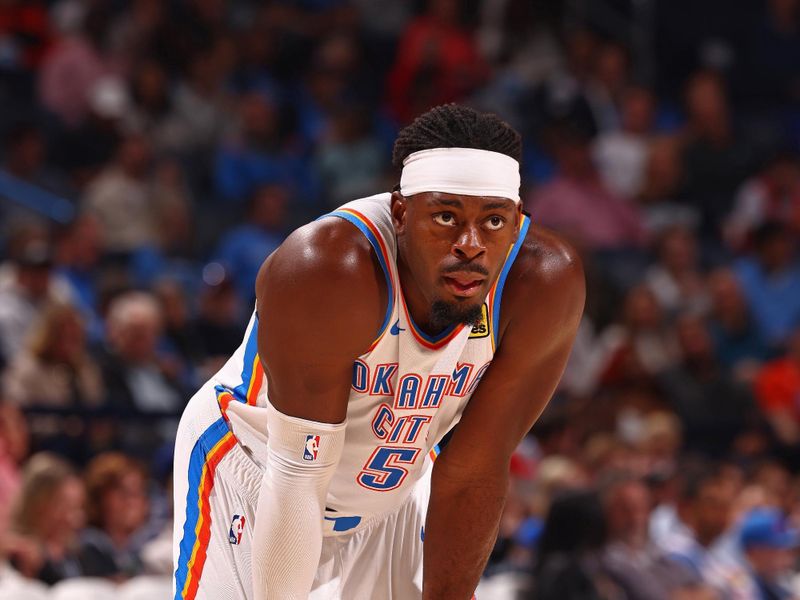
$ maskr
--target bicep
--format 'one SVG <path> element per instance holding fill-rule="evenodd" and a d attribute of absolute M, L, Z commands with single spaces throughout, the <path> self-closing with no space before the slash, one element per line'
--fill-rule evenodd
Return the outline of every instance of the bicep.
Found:
<path fill-rule="evenodd" d="M 270 403 L 285 415 L 321 422 L 338 423 L 345 419 L 354 361 L 368 346 L 378 327 L 382 296 L 379 281 L 374 275 L 369 252 L 362 247 L 336 248 L 336 239 L 325 242 L 301 240 L 292 240 L 273 255 L 263 273 L 259 275 L 258 296 L 258 343 L 259 353 L 268 381 Z"/>

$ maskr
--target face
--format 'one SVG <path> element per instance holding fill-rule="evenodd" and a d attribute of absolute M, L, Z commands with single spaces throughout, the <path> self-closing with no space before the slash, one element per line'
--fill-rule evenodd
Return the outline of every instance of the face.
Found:
<path fill-rule="evenodd" d="M 629 482 L 620 486 L 610 498 L 607 507 L 607 514 L 610 532 L 612 537 L 620 538 L 633 543 L 643 543 L 647 538 L 647 529 L 649 521 L 650 507 L 650 499 L 648 490 L 644 485 L 638 482 Z"/>
<path fill-rule="evenodd" d="M 392 197 L 392 214 L 399 247 L 399 266 L 404 279 L 406 297 L 412 310 L 427 310 L 429 324 L 433 327 L 442 328 L 457 322 L 474 323 L 480 316 L 480 309 L 492 285 L 498 276 L 510 247 L 516 240 L 520 221 L 521 209 L 509 199 L 493 197 L 476 197 L 435 192 L 422 193 L 406 198 L 395 192 Z"/>
<path fill-rule="evenodd" d="M 108 529 L 123 530 L 130 533 L 134 532 L 142 526 L 146 520 L 149 508 L 149 503 L 146 491 L 146 483 L 141 473 L 133 471 L 125 475 L 118 486 L 107 491 L 103 499 L 103 521 Z"/>

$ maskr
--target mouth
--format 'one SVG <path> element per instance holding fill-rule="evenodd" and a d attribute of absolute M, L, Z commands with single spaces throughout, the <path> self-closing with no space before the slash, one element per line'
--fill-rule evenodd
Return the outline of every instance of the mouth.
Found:
<path fill-rule="evenodd" d="M 465 298 L 472 297 L 478 294 L 483 287 L 484 279 L 475 277 L 473 274 L 452 274 L 447 276 L 443 276 L 444 285 L 453 295 Z"/>

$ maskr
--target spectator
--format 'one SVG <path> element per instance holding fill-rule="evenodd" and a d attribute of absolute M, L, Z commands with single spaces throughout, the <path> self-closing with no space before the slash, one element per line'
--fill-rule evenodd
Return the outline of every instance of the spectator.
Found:
<path fill-rule="evenodd" d="M 752 589 L 745 587 L 746 575 L 737 565 L 727 562 L 715 552 L 714 544 L 731 525 L 731 512 L 736 491 L 726 480 L 721 469 L 716 465 L 700 462 L 686 465 L 681 473 L 681 482 L 677 505 L 677 520 L 666 534 L 656 541 L 671 559 L 689 568 L 693 575 L 715 590 L 723 598 L 747 600 L 755 597 Z"/>
<path fill-rule="evenodd" d="M 636 198 L 644 187 L 648 155 L 649 137 L 652 131 L 655 108 L 655 98 L 649 90 L 639 87 L 629 87 L 622 98 L 622 123 L 620 129 L 607 131 L 598 136 L 593 145 L 593 156 L 604 182 L 610 191 L 626 199 Z"/>
<path fill-rule="evenodd" d="M 26 338 L 49 301 L 68 301 L 68 292 L 59 280 L 52 276 L 52 256 L 48 241 L 37 239 L 30 239 L 8 267 L 7 271 L 0 276 L 0 351 L 7 361 L 22 351 Z"/>
<path fill-rule="evenodd" d="M 240 130 L 237 135 L 224 143 L 216 159 L 215 176 L 218 193 L 229 202 L 242 202 L 260 186 L 268 184 L 286 185 L 299 200 L 313 204 L 314 200 L 310 174 L 296 147 L 292 147 L 291 142 L 280 129 L 279 110 L 275 100 L 265 91 L 246 93 L 241 99 L 239 112 L 241 119 Z"/>
<path fill-rule="evenodd" d="M 227 358 L 238 348 L 242 341 L 241 304 L 233 282 L 219 263 L 210 263 L 204 270 L 204 286 L 200 294 L 198 314 L 192 325 L 202 341 L 205 359 L 200 368 L 209 376 L 221 368 Z"/>
<path fill-rule="evenodd" d="M 264 260 L 280 245 L 287 233 L 287 217 L 289 198 L 289 193 L 286 188 L 278 185 L 263 185 L 254 192 L 249 202 L 247 222 L 232 229 L 221 239 L 215 254 L 219 262 L 223 264 L 235 283 L 240 297 L 250 303 L 254 300 L 256 276 Z"/>
<path fill-rule="evenodd" d="M 649 540 L 648 526 L 651 503 L 650 494 L 644 483 L 630 476 L 619 475 L 605 484 L 602 497 L 609 533 L 609 540 L 603 552 L 603 565 L 613 579 L 624 591 L 624 597 L 628 600 L 667 600 L 674 597 L 684 590 L 702 584 L 701 580 L 683 565 L 672 561 Z"/>
<path fill-rule="evenodd" d="M 388 77 L 388 95 L 393 114 L 401 124 L 410 122 L 415 116 L 436 105 L 460 100 L 474 90 L 487 76 L 487 68 L 480 56 L 474 38 L 461 23 L 461 5 L 453 0 L 429 0 L 426 12 L 409 23 L 399 42 L 395 63 Z"/>
<path fill-rule="evenodd" d="M 122 141 L 117 149 L 114 160 L 89 184 L 83 203 L 84 210 L 97 218 L 101 225 L 106 252 L 126 258 L 133 252 L 154 243 L 156 238 L 155 209 L 151 200 L 148 176 L 151 158 L 151 149 L 148 139 L 140 135 L 130 135 Z"/>
<path fill-rule="evenodd" d="M 78 553 L 78 534 L 85 522 L 85 490 L 83 484 L 74 471 L 66 462 L 52 454 L 40 453 L 30 458 L 23 471 L 22 488 L 12 511 L 13 531 L 36 544 L 36 554 L 21 565 L 19 557 L 12 561 L 21 572 L 51 585 L 65 578 L 81 576 L 83 572 Z"/>
<path fill-rule="evenodd" d="M 800 392 L 800 327 L 793 334 L 789 340 L 788 351 L 784 357 L 766 363 L 756 377 L 755 388 L 759 404 L 769 422 L 779 441 L 786 446 L 797 446 L 800 442 L 800 407 L 798 407 L 797 399 Z"/>
<path fill-rule="evenodd" d="M 635 207 L 607 189 L 598 174 L 591 157 L 591 138 L 587 130 L 579 125 L 562 122 L 552 133 L 553 149 L 559 171 L 554 179 L 537 190 L 528 198 L 528 207 L 541 223 L 559 230 L 580 246 L 592 251 L 613 250 L 639 247 L 645 239 L 640 217 Z"/>
<path fill-rule="evenodd" d="M 727 94 L 720 75 L 707 71 L 699 71 L 691 77 L 686 87 L 686 108 L 688 115 L 686 142 L 682 153 L 685 176 L 684 200 L 701 211 L 704 234 L 719 235 L 717 228 L 727 211 L 737 188 L 749 172 L 754 158 L 753 149 L 741 135 L 734 131 Z"/>
<path fill-rule="evenodd" d="M 728 450 L 735 438 L 753 424 L 755 419 L 754 402 L 748 387 L 730 379 L 719 363 L 707 327 L 701 319 L 690 315 L 684 315 L 678 319 L 676 326 L 682 357 L 680 364 L 660 375 L 660 384 L 664 394 L 681 420 L 684 429 L 686 445 L 689 449 L 712 455 L 720 455 Z"/>
<path fill-rule="evenodd" d="M 113 67 L 105 54 L 104 48 L 107 13 L 102 5 L 90 7 L 77 6 L 78 13 L 73 23 L 64 23 L 67 27 L 60 38 L 49 50 L 44 58 L 39 75 L 39 98 L 43 106 L 51 111 L 69 128 L 77 127 L 88 114 L 88 93 L 99 79 L 113 71 Z"/>
<path fill-rule="evenodd" d="M 4 388 L 9 400 L 20 406 L 28 407 L 35 406 L 53 408 L 96 408 L 104 401 L 104 393 L 100 372 L 89 356 L 86 347 L 86 337 L 84 323 L 77 309 L 67 304 L 51 304 L 44 311 L 39 322 L 35 325 L 27 347 L 15 357 L 4 377 Z"/>
<path fill-rule="evenodd" d="M 736 273 L 761 335 L 772 347 L 778 347 L 785 342 L 788 335 L 800 322 L 800 265 L 795 256 L 796 241 L 784 224 L 773 222 L 766 222 L 754 234 L 754 255 L 745 257 L 737 262 L 735 266 Z"/>
<path fill-rule="evenodd" d="M 82 532 L 80 553 L 84 576 L 109 577 L 119 581 L 140 574 L 143 570 L 143 563 L 140 555 L 141 541 L 136 536 L 146 521 L 148 510 L 148 501 L 146 492 L 147 476 L 143 467 L 131 458 L 119 453 L 105 453 L 94 458 L 86 468 L 85 479 L 88 500 L 87 507 L 89 527 Z"/>
<path fill-rule="evenodd" d="M 737 380 L 752 382 L 761 363 L 769 357 L 769 349 L 752 318 L 735 273 L 730 268 L 720 268 L 711 273 L 708 280 L 708 286 L 711 297 L 711 317 L 709 325 L 716 352 L 722 366 L 734 375 Z"/>
<path fill-rule="evenodd" d="M 574 491 L 554 500 L 548 513 L 539 543 L 535 574 L 534 592 L 530 597 L 539 600 L 591 600 L 611 597 L 620 590 L 602 569 L 601 552 L 607 538 L 607 526 L 600 501 L 595 493 L 586 491 Z"/>
<path fill-rule="evenodd" d="M 745 249 L 754 231 L 767 221 L 778 221 L 783 223 L 796 235 L 800 234 L 800 160 L 797 155 L 791 152 L 782 152 L 773 157 L 757 175 L 744 182 L 737 192 L 733 208 L 725 221 L 724 232 L 726 240 L 730 247 L 735 250 Z"/>
<path fill-rule="evenodd" d="M 664 311 L 672 316 L 685 311 L 695 314 L 705 314 L 709 306 L 709 299 L 705 276 L 699 265 L 697 238 L 694 233 L 685 227 L 674 225 L 662 231 L 658 245 L 658 262 L 649 267 L 645 276 L 648 285 Z"/>
<path fill-rule="evenodd" d="M 109 308 L 107 318 L 107 346 L 100 363 L 110 405 L 123 413 L 174 412 L 183 406 L 183 393 L 174 378 L 176 374 L 163 372 L 157 353 L 157 347 L 163 324 L 161 311 L 156 301 L 150 294 L 139 292 L 129 292 L 114 299 Z"/>
<path fill-rule="evenodd" d="M 753 600 L 787 600 L 795 597 L 790 586 L 789 576 L 795 561 L 796 550 L 800 545 L 800 533 L 790 525 L 786 516 L 776 509 L 756 509 L 746 515 L 740 530 L 740 543 L 750 572 L 751 586 L 757 590 Z"/>
<path fill-rule="evenodd" d="M 324 192 L 329 208 L 335 208 L 354 199 L 368 196 L 376 193 L 381 189 L 383 172 L 386 161 L 385 151 L 381 143 L 370 131 L 369 113 L 361 106 L 343 107 L 334 114 L 329 135 L 319 143 L 315 159 L 315 165 L 319 175 L 321 187 Z"/>

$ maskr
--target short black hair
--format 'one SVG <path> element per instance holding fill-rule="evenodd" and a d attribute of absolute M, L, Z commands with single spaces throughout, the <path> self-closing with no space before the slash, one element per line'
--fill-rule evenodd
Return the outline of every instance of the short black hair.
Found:
<path fill-rule="evenodd" d="M 416 118 L 412 123 L 401 130 L 394 144 L 392 162 L 396 168 L 401 168 L 404 160 L 412 153 L 426 149 L 455 147 L 480 149 L 502 153 L 520 162 L 522 153 L 522 146 L 520 134 L 508 124 L 492 113 L 483 113 L 466 106 L 451 103 L 433 108 Z"/>

